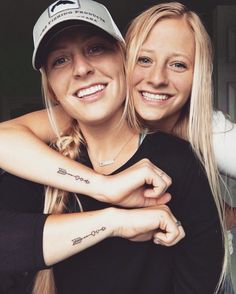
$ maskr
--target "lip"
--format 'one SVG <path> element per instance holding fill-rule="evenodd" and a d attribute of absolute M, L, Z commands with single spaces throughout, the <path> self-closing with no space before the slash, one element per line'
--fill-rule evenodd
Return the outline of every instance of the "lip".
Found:
<path fill-rule="evenodd" d="M 95 83 L 83 87 L 76 90 L 73 95 L 76 99 L 78 99 L 83 102 L 92 102 L 98 100 L 104 91 L 106 89 L 107 85 L 106 83 Z"/>

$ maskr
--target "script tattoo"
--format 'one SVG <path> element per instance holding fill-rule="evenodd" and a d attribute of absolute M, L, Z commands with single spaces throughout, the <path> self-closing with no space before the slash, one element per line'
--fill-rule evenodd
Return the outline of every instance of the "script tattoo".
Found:
<path fill-rule="evenodd" d="M 74 177 L 76 181 L 77 179 L 77 181 L 80 180 L 82 182 L 86 182 L 84 183 L 88 184 L 91 182 L 87 179 L 85 179 L 81 177 L 78 175 L 74 175 L 70 173 L 68 173 L 65 169 L 61 168 L 59 168 L 57 172 L 58 173 L 62 175 L 68 175 Z"/>
<path fill-rule="evenodd" d="M 80 243 L 85 239 L 89 237 L 93 237 L 98 234 L 99 234 L 100 231 L 104 231 L 107 229 L 104 227 L 100 228 L 102 229 L 94 230 L 89 234 L 83 237 L 77 237 L 79 238 L 72 239 L 72 242 L 73 246 L 78 244 Z"/>

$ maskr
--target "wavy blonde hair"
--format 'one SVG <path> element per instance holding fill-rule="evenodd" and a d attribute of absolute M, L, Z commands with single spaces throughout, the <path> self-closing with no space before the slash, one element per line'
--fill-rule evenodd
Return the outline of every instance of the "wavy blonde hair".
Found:
<path fill-rule="evenodd" d="M 145 127 L 145 123 L 136 120 L 137 114 L 134 105 L 134 98 L 132 95 L 132 76 L 137 60 L 140 48 L 157 22 L 165 18 L 175 18 L 184 19 L 192 31 L 195 39 L 195 58 L 193 79 L 191 95 L 187 103 L 182 109 L 180 116 L 172 131 L 175 135 L 189 141 L 195 153 L 205 168 L 206 172 L 219 215 L 222 231 L 225 253 L 221 276 L 216 291 L 224 281 L 227 271 L 228 260 L 227 239 L 225 235 L 226 230 L 225 227 L 224 204 L 221 196 L 220 187 L 220 177 L 213 152 L 212 141 L 213 94 L 212 77 L 213 66 L 212 63 L 212 48 L 211 41 L 207 33 L 205 28 L 197 14 L 187 9 L 183 4 L 176 2 L 171 2 L 152 6 L 152 7 L 143 12 L 133 20 L 126 34 L 127 53 L 126 72 L 127 76 L 128 106 L 128 114 L 133 127 L 137 129 L 141 127 Z"/>
<path fill-rule="evenodd" d="M 79 126 L 79 122 L 77 120 L 73 119 L 69 128 L 65 134 L 62 133 L 57 124 L 56 118 L 54 112 L 54 106 L 58 104 L 56 97 L 50 85 L 47 77 L 47 73 L 45 67 L 42 67 L 40 70 L 42 78 L 42 91 L 46 108 L 48 113 L 49 120 L 57 138 L 55 142 L 52 142 L 52 147 L 56 149 L 62 155 L 70 158 L 75 160 L 80 155 L 80 151 L 81 143 L 86 144 L 86 140 L 84 138 Z M 67 212 L 67 207 L 69 192 L 48 186 L 45 189 L 44 213 L 59 214 Z M 53 269 L 46 269 L 38 272 L 35 279 L 33 291 L 34 294 L 57 294 L 56 286 L 54 280 Z M 111 40 L 114 44 L 115 48 L 120 52 L 122 57 L 125 71 L 125 45 L 111 38 Z M 77 201 L 81 211 L 82 211 L 82 206 L 77 195 L 73 194 Z"/>

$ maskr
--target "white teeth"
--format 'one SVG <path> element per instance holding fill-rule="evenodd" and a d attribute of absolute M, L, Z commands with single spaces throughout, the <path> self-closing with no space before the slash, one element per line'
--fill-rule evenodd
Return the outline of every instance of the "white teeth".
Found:
<path fill-rule="evenodd" d="M 155 94 L 147 92 L 141 92 L 142 96 L 146 99 L 151 101 L 155 101 L 159 100 L 163 101 L 168 99 L 170 97 L 167 95 L 163 95 Z"/>
<path fill-rule="evenodd" d="M 100 84 L 98 85 L 92 86 L 92 87 L 81 90 L 77 92 L 77 96 L 80 98 L 84 98 L 82 97 L 93 94 L 104 89 L 105 87 L 105 85 Z"/>

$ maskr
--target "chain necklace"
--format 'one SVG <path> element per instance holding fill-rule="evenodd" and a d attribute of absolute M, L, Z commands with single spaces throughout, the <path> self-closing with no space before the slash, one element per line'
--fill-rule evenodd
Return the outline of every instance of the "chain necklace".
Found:
<path fill-rule="evenodd" d="M 112 159 L 110 159 L 99 161 L 98 162 L 99 167 L 102 167 L 110 165 L 114 163 L 117 158 L 120 154 L 121 152 L 128 144 L 133 138 L 135 135 L 136 134 L 132 135 L 124 145 L 123 144 L 121 148 L 118 152 Z"/>

